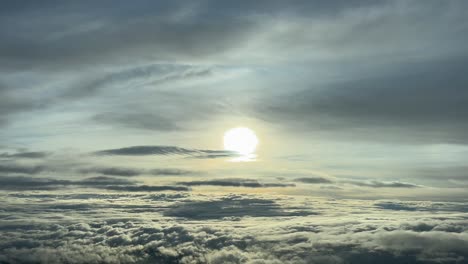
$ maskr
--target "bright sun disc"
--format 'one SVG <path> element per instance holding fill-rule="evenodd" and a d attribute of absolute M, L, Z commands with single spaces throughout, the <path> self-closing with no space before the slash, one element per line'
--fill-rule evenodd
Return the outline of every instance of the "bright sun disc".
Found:
<path fill-rule="evenodd" d="M 257 136 L 255 134 L 251 129 L 243 127 L 234 128 L 227 131 L 224 135 L 224 149 L 229 151 L 233 151 L 243 155 L 247 155 L 255 152 L 258 142 Z"/>

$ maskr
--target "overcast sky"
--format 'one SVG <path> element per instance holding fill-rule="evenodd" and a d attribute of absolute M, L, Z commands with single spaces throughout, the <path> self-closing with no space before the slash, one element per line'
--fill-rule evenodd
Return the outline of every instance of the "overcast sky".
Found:
<path fill-rule="evenodd" d="M 0 194 L 6 202 L 0 207 L 0 229 L 9 231 L 0 244 L 0 262 L 89 263 L 101 258 L 104 263 L 142 263 L 147 260 L 165 263 L 287 263 L 368 263 L 441 263 L 468 263 L 467 217 L 468 195 L 468 2 L 460 0 L 438 1 L 324 1 L 199 1 L 1 1 L 0 8 Z M 237 154 L 223 148 L 223 134 L 233 127 L 249 127 L 260 140 L 253 159 L 239 161 Z M 251 230 L 262 239 L 253 238 L 243 229 L 227 230 L 233 220 L 244 228 L 252 228 L 259 221 L 271 227 Z M 142 237 L 141 233 L 155 221 L 161 222 L 154 234 L 176 234 L 172 237 Z M 100 238 L 104 228 L 117 230 L 112 238 Z M 74 255 L 80 251 L 93 250 L 88 260 Z M 80 250 L 64 242 L 82 238 Z M 282 247 L 266 250 L 273 241 L 286 241 Z M 450 220 L 447 225 L 429 214 L 438 213 Z M 30 224 L 29 219 L 41 219 L 53 211 L 56 216 Z M 52 258 L 57 247 L 63 247 L 63 256 Z M 23 223 L 36 235 L 27 239 Z M 368 215 L 366 220 L 353 218 L 352 214 Z M 340 244 L 346 236 L 352 238 L 350 244 Z M 388 211 L 394 212 L 393 219 L 384 219 Z M 424 240 L 425 249 L 412 247 Z M 198 223 L 209 221 L 210 231 Z M 342 220 L 332 223 L 342 209 Z M 331 244 L 318 246 L 319 239 Z M 52 232 L 47 239 L 39 233 Z M 424 218 L 419 227 L 413 221 Z M 106 258 L 108 250 L 118 250 Z M 69 219 L 73 215 L 80 215 L 76 221 Z"/>

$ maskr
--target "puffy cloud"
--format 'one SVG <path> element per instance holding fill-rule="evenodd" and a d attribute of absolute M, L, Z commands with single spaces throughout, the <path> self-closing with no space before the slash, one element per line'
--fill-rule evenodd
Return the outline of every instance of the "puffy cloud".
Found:
<path fill-rule="evenodd" d="M 265 264 L 294 263 L 315 263 L 319 264 L 340 263 L 463 263 L 468 256 L 468 242 L 466 217 L 463 211 L 456 210 L 440 215 L 418 211 L 400 214 L 388 214 L 375 207 L 371 201 L 343 200 L 323 200 L 303 201 L 286 197 L 270 200 L 266 197 L 251 195 L 247 197 L 235 196 L 221 196 L 209 199 L 203 194 L 183 195 L 169 192 L 152 195 L 90 193 L 86 195 L 80 194 L 63 194 L 51 192 L 42 194 L 1 194 L 4 201 L 0 211 L 0 261 L 8 263 L 175 263 L 261 263 Z M 436 207 L 442 204 L 427 201 L 418 203 L 427 207 Z M 305 209 L 320 213 L 316 214 L 296 213 Z M 31 215 L 38 217 L 33 222 Z M 362 216 L 364 211 L 367 217 L 353 217 Z M 190 221 L 181 220 L 182 216 Z M 16 216 L 11 218 L 13 212 Z"/>

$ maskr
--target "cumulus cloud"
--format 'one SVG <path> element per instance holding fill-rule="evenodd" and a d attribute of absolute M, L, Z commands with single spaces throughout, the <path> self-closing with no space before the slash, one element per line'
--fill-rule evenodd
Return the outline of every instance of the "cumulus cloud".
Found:
<path fill-rule="evenodd" d="M 55 193 L 22 195 L 13 193 L 8 195 L 0 194 L 9 204 L 7 212 L 4 202 L 0 214 L 0 261 L 8 263 L 96 263 L 279 263 L 314 263 L 319 264 L 342 263 L 360 264 L 365 263 L 463 263 L 468 256 L 468 237 L 466 233 L 468 226 L 461 211 L 448 212 L 442 219 L 439 215 L 416 211 L 412 214 L 389 214 L 368 206 L 374 203 L 370 201 L 342 200 L 338 201 L 316 200 L 311 204 L 304 203 L 300 206 L 289 198 L 272 200 L 259 196 L 222 196 L 209 200 L 203 195 L 160 194 L 156 195 L 112 194 L 60 194 L 54 198 Z M 349 217 L 364 212 L 371 213 L 373 217 Z M 36 215 L 39 220 L 32 221 L 29 215 Z M 435 206 L 433 202 L 424 202 L 427 207 Z M 59 210 L 61 217 L 52 215 Z M 16 212 L 16 217 L 10 218 L 12 212 Z M 180 221 L 181 217 L 191 221 Z"/>

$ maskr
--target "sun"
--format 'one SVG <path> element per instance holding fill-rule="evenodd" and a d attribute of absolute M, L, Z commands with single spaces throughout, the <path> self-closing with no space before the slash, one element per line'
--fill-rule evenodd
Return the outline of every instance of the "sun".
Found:
<path fill-rule="evenodd" d="M 225 132 L 224 137 L 224 149 L 230 151 L 236 152 L 242 155 L 248 155 L 254 153 L 258 144 L 258 139 L 255 133 L 251 129 L 244 127 L 236 127 L 238 128 L 233 128 Z"/>

